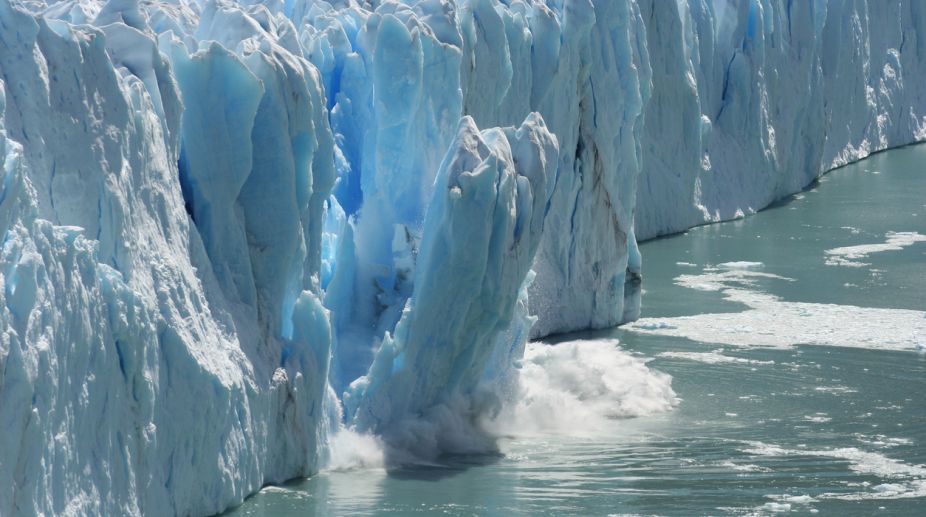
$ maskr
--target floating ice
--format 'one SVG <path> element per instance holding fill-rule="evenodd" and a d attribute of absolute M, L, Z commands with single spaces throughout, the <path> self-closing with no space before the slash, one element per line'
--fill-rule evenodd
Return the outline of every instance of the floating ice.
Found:
<path fill-rule="evenodd" d="M 671 318 L 644 318 L 626 327 L 631 331 L 661 335 L 682 337 L 702 342 L 731 346 L 752 346 L 784 348 L 800 345 L 820 345 L 892 350 L 916 350 L 918 335 L 926 335 L 926 312 L 912 310 L 869 308 L 844 305 L 788 302 L 758 290 L 755 286 L 759 280 L 786 281 L 790 279 L 767 273 L 740 268 L 721 270 L 708 268 L 700 275 L 682 275 L 676 278 L 677 284 L 693 289 L 722 292 L 725 299 L 746 305 L 747 311 L 728 313 L 713 313 Z"/>
<path fill-rule="evenodd" d="M 747 270 L 760 268 L 764 266 L 763 262 L 745 261 L 733 261 L 718 264 L 717 267 L 722 269 L 733 270 Z"/>
<path fill-rule="evenodd" d="M 641 328 L 649 330 L 654 330 L 671 328 L 671 325 L 665 322 L 655 321 L 657 322 L 650 322 L 642 323 L 638 324 L 640 329 Z"/>
<path fill-rule="evenodd" d="M 711 364 L 737 364 L 760 365 L 771 365 L 776 363 L 770 360 L 766 361 L 723 355 L 723 349 L 719 349 L 711 352 L 687 352 L 677 351 L 663 352 L 656 355 L 662 357 L 687 360 Z M 656 327 L 659 328 L 668 328 L 666 327 Z"/>
<path fill-rule="evenodd" d="M 779 496 L 767 496 L 786 503 L 806 505 L 817 501 L 809 495 L 781 495 Z"/>
<path fill-rule="evenodd" d="M 848 447 L 824 450 L 790 449 L 759 442 L 748 442 L 742 451 L 753 456 L 790 456 L 827 458 L 848 463 L 848 469 L 862 474 L 875 476 L 891 482 L 872 486 L 869 491 L 841 492 L 827 492 L 815 496 L 816 499 L 865 500 L 882 499 L 914 498 L 926 496 L 926 465 L 913 465 L 891 458 L 880 453 L 864 451 L 854 447 Z"/>
<path fill-rule="evenodd" d="M 770 502 L 763 505 L 762 509 L 771 512 L 775 513 L 786 512 L 790 512 L 792 507 L 791 503 L 784 503 Z"/>
<path fill-rule="evenodd" d="M 885 243 L 857 245 L 830 249 L 825 251 L 826 257 L 825 264 L 835 266 L 862 267 L 870 265 L 861 261 L 871 254 L 889 251 L 899 251 L 918 242 L 926 242 L 926 236 L 915 232 L 888 232 L 885 236 Z"/>

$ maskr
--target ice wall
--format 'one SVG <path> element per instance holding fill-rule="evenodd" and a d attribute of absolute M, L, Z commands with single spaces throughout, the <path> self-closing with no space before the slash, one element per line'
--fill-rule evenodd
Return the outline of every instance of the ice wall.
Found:
<path fill-rule="evenodd" d="M 865 157 L 875 151 L 919 141 L 926 137 L 926 99 L 921 86 L 926 60 L 919 38 L 923 33 L 926 10 L 921 2 L 808 1 L 800 2 L 693 0 L 686 2 L 641 1 L 653 71 L 653 98 L 646 108 L 645 134 L 642 140 L 644 169 L 639 182 L 635 220 L 638 239 L 680 231 L 697 224 L 741 217 L 797 191 L 828 170 Z"/>
<path fill-rule="evenodd" d="M 431 454 L 473 445 L 448 431 L 474 425 L 506 395 L 529 336 L 609 326 L 638 317 L 642 260 L 635 240 L 747 213 L 801 188 L 823 171 L 883 148 L 926 138 L 922 34 L 926 9 L 911 1 L 534 0 L 276 1 L 0 0 L 0 154 L 3 165 L 0 200 L 0 515 L 35 514 L 113 515 L 210 514 L 237 503 L 264 484 L 313 473 L 326 461 L 329 433 L 346 426 Z"/>
<path fill-rule="evenodd" d="M 319 227 L 321 207 L 313 203 L 312 190 L 325 199 L 333 181 L 331 135 L 305 121 L 314 112 L 304 104 L 323 98 L 308 65 L 299 90 L 260 88 L 259 74 L 244 82 L 246 61 L 263 74 L 274 51 L 254 49 L 243 59 L 212 47 L 182 63 L 183 50 L 157 44 L 143 17 L 118 16 L 138 27 L 118 23 L 79 27 L 27 14 L 5 1 L 0 2 L 0 75 L 2 79 L 4 175 L 0 197 L 3 242 L 0 272 L 0 515 L 129 515 L 208 514 L 220 511 L 266 483 L 312 473 L 317 469 L 331 331 L 314 279 L 318 269 Z M 214 104 L 194 101 L 204 85 L 185 81 L 206 69 Z M 244 195 L 236 191 L 263 174 L 275 177 L 264 182 Z M 277 139 L 272 150 L 264 145 L 280 133 L 291 134 L 298 145 Z M 323 156 L 318 167 L 284 165 Z M 212 125 L 202 120 L 206 113 L 220 121 L 223 115 L 235 123 Z M 302 125 L 285 123 L 286 107 Z M 197 181 L 210 181 L 208 194 L 197 190 Z M 252 152 L 252 139 L 266 154 Z M 208 161 L 193 155 L 209 152 Z"/>

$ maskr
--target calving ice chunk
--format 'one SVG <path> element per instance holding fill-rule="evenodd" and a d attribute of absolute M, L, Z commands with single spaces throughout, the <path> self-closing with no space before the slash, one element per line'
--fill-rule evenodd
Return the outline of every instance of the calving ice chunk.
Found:
<path fill-rule="evenodd" d="M 324 463 L 352 463 L 329 445 L 331 433 L 376 432 L 348 443 L 407 443 L 414 436 L 432 453 L 474 446 L 471 437 L 445 434 L 447 421 L 474 428 L 498 410 L 500 401 L 545 392 L 537 379 L 564 386 L 565 370 L 534 348 L 522 364 L 528 336 L 616 325 L 639 317 L 643 261 L 634 235 L 648 237 L 755 210 L 801 188 L 823 171 L 882 149 L 926 138 L 926 98 L 920 89 L 926 70 L 916 39 L 926 22 L 915 1 L 737 2 L 626 0 L 426 0 L 377 2 L 298 0 L 284 2 L 75 0 L 61 2 L 0 0 L 0 323 L 0 514 L 212 514 L 234 505 L 266 483 L 312 474 Z M 649 387 L 622 416 L 672 406 L 668 380 L 608 351 L 567 346 L 580 358 L 598 357 Z M 729 283 L 736 274 L 741 288 L 751 265 L 700 281 L 765 308 L 827 311 L 827 307 L 786 307 Z M 683 331 L 688 325 L 649 323 L 651 332 Z M 530 417 L 541 405 L 513 406 Z M 624 399 L 604 396 L 603 407 Z"/>
<path fill-rule="evenodd" d="M 490 360 L 513 361 L 508 349 L 521 345 L 504 334 L 513 325 L 521 325 L 520 336 L 526 335 L 529 325 L 515 312 L 524 308 L 517 303 L 543 233 L 547 208 L 556 179 L 557 143 L 537 114 L 530 114 L 520 128 L 493 129 L 480 132 L 471 117 L 465 117 L 436 178 L 437 185 L 424 222 L 424 230 L 415 273 L 414 290 L 392 335 L 388 334 L 376 354 L 368 374 L 352 384 L 347 396 L 348 420 L 361 429 L 374 431 L 387 436 L 409 434 L 407 427 L 421 425 L 416 421 L 439 405 L 468 404 L 488 372 L 504 369 L 507 364 L 491 365 Z M 431 437 L 414 437 L 412 443 L 426 441 Z"/>

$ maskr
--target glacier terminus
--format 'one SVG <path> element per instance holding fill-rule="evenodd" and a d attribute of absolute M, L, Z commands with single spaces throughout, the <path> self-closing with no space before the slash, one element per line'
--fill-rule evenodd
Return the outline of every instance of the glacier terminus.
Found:
<path fill-rule="evenodd" d="M 910 0 L 0 0 L 0 515 L 206 515 L 224 511 L 267 484 L 315 474 L 331 461 L 340 432 L 375 437 L 394 454 L 424 457 L 493 448 L 482 418 L 509 411 L 521 370 L 557 361 L 553 352 L 530 351 L 528 340 L 578 330 L 607 328 L 638 319 L 646 263 L 636 243 L 706 223 L 741 218 L 805 187 L 825 172 L 880 151 L 926 139 L 926 2 Z M 650 387 L 672 399 L 669 383 L 660 377 Z"/>

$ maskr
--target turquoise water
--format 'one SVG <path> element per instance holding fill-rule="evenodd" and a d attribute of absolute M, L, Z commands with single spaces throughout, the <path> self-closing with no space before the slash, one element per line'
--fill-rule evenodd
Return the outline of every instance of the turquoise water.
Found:
<path fill-rule="evenodd" d="M 233 515 L 606 515 L 615 514 L 672 515 L 806 513 L 853 515 L 926 515 L 926 337 L 926 243 L 921 238 L 926 232 L 926 145 L 890 151 L 828 174 L 818 185 L 755 216 L 738 221 L 695 228 L 683 234 L 645 243 L 644 318 L 637 326 L 577 337 L 588 339 L 616 337 L 627 352 L 652 359 L 647 367 L 670 374 L 679 403 L 671 412 L 612 421 L 606 432 L 580 438 L 554 434 L 504 438 L 500 454 L 446 458 L 435 466 L 329 472 L 282 487 L 272 487 L 249 499 Z"/>

